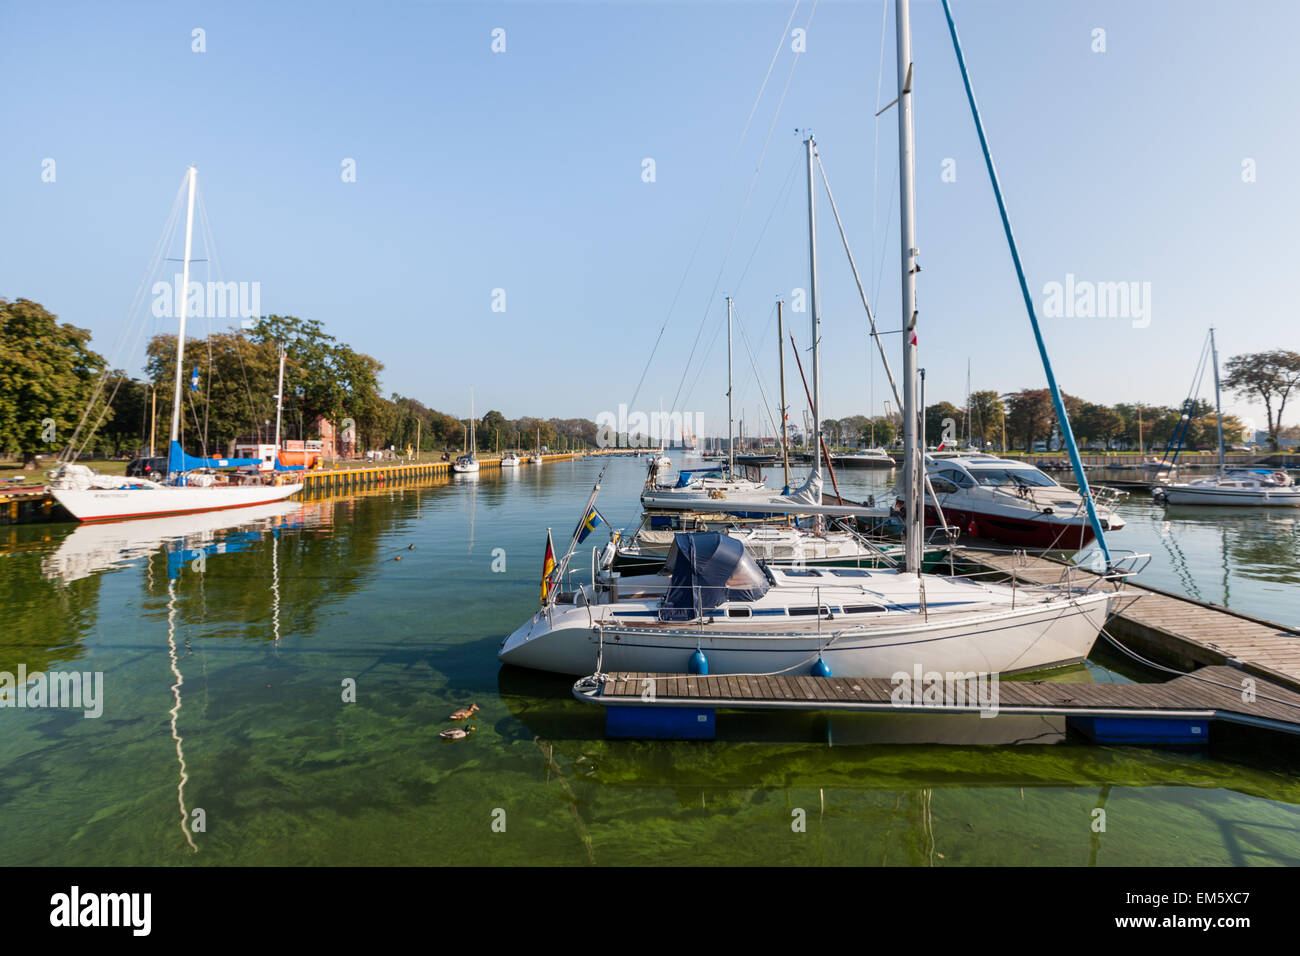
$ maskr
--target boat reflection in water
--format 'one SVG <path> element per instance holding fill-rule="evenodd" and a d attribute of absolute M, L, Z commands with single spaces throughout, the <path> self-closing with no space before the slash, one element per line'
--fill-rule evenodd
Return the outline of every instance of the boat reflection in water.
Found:
<path fill-rule="evenodd" d="M 279 502 L 241 509 L 236 512 L 214 512 L 101 524 L 82 524 L 70 533 L 55 551 L 42 559 L 41 568 L 46 578 L 67 584 L 100 572 L 128 565 L 164 549 L 168 551 L 169 571 L 173 576 L 183 561 L 196 559 L 201 555 L 232 552 L 244 549 L 269 530 L 285 525 L 293 515 L 300 520 L 306 506 L 295 502 Z M 246 535 L 226 534 L 238 529 Z"/>

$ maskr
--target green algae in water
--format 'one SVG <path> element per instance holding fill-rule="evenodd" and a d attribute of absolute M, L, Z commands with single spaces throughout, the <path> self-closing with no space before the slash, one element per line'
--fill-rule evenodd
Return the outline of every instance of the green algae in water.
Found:
<path fill-rule="evenodd" d="M 1204 752 L 1094 746 L 1063 738 L 1060 725 L 1044 720 L 1008 734 L 1023 744 L 976 745 L 998 721 L 932 724 L 893 716 L 722 713 L 714 742 L 608 741 L 600 711 L 571 698 L 568 679 L 499 668 L 495 655 L 500 639 L 533 611 L 546 527 L 569 529 L 596 474 L 597 462 L 578 462 L 469 481 L 402 486 L 348 498 L 310 502 L 289 518 L 181 543 L 160 540 L 151 554 L 65 580 L 49 573 L 61 548 L 78 543 L 70 526 L 10 528 L 0 578 L 9 626 L 0 638 L 0 666 L 104 671 L 105 714 L 95 721 L 69 711 L 0 709 L 0 857 L 6 864 L 131 865 L 563 864 L 1052 865 L 1294 865 L 1300 862 L 1300 769 L 1293 740 L 1228 739 Z M 600 507 L 617 525 L 632 520 L 641 463 L 614 462 L 605 481 Z M 1264 595 L 1268 566 L 1288 567 L 1289 554 L 1272 551 L 1238 573 Z M 480 706 L 465 740 L 443 741 L 449 713 L 474 702 Z M 1057 679 L 1125 679 L 1107 664 L 1053 676 Z M 173 734 L 173 659 L 183 678 Z M 186 833 L 196 809 L 206 818 L 203 832 Z M 344 703 L 345 681 L 355 681 L 356 703 Z M 198 547 L 208 550 L 198 571 L 189 556 Z M 1105 810 L 1105 832 L 1094 831 L 1097 809 Z M 1282 618 L 1266 605 L 1247 611 Z"/>

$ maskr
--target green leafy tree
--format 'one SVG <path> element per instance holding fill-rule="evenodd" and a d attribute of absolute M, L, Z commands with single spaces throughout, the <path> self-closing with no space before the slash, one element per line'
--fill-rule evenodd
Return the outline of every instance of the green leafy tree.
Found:
<path fill-rule="evenodd" d="M 35 469 L 38 454 L 51 454 L 76 435 L 78 442 L 86 441 L 97 422 L 110 419 L 113 409 L 105 407 L 106 395 L 96 385 L 106 364 L 103 358 L 89 348 L 90 331 L 58 322 L 57 317 L 36 303 L 22 298 L 12 301 L 0 299 L 0 450 L 21 455 L 24 468 Z M 85 423 L 77 433 L 85 412 Z"/>
<path fill-rule="evenodd" d="M 926 407 L 925 414 L 926 444 L 936 446 L 945 439 L 954 442 L 959 442 L 963 431 L 963 421 L 962 410 L 951 403 L 945 401 Z"/>
<path fill-rule="evenodd" d="M 1273 350 L 1236 356 L 1226 362 L 1223 386 L 1241 397 L 1260 400 L 1265 405 L 1270 446 L 1276 452 L 1279 447 L 1278 439 L 1289 394 L 1300 384 L 1300 353 L 1284 350 Z"/>
<path fill-rule="evenodd" d="M 1007 414 L 1007 431 L 1012 443 L 1031 450 L 1035 441 L 1048 440 L 1054 420 L 1054 410 L 1048 389 L 1032 389 L 1013 393 L 1005 398 Z"/>
<path fill-rule="evenodd" d="M 994 390 L 973 391 L 969 397 L 972 438 L 986 445 L 1000 445 L 1005 408 L 998 392 Z"/>

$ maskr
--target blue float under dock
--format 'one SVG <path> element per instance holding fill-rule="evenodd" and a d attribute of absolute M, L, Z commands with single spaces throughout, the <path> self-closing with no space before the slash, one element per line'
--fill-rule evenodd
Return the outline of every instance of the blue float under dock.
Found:
<path fill-rule="evenodd" d="M 1300 693 L 1229 666 L 1209 666 L 1162 683 L 1081 683 L 1009 680 L 998 681 L 994 708 L 971 699 L 960 703 L 896 702 L 896 686 L 890 679 L 770 675 L 748 676 L 685 674 L 618 673 L 585 677 L 573 686 L 577 699 L 605 707 L 607 733 L 610 737 L 660 739 L 713 739 L 717 710 L 782 710 L 934 714 L 985 714 L 993 720 L 1002 715 L 1065 716 L 1068 727 L 1099 744 L 1196 746 L 1208 743 L 1213 723 L 1227 723 L 1290 734 L 1300 734 Z"/>

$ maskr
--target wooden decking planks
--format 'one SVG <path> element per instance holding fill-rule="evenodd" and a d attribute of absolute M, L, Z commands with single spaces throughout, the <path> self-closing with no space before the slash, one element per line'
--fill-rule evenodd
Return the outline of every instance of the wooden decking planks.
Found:
<path fill-rule="evenodd" d="M 1246 671 L 1300 691 L 1300 630 L 1135 583 L 1127 583 L 1113 607 L 1108 632 L 1141 654 L 1181 667 L 1219 666 L 1231 660 L 1239 661 Z M 1025 583 L 1057 583 L 1068 567 L 1064 562 L 1037 556 L 997 554 L 964 547 L 956 552 L 959 561 L 1003 573 Z M 1076 581 L 1096 580 L 1096 575 L 1073 566 L 1069 571 Z M 1114 590 L 1111 582 L 1102 582 L 1099 586 Z"/>
<path fill-rule="evenodd" d="M 1300 692 L 1227 666 L 1208 666 L 1163 683 L 1092 683 L 1008 680 L 997 683 L 996 709 L 1068 716 L 1073 713 L 1137 713 L 1155 717 L 1164 712 L 1269 721 L 1300 734 Z M 969 712 L 978 709 L 982 702 L 971 698 L 966 705 L 934 704 L 896 705 L 891 698 L 896 685 L 887 678 L 823 678 L 798 675 L 741 675 L 699 676 L 622 673 L 606 675 L 599 693 L 589 699 L 605 704 L 695 705 L 742 709 L 781 706 L 802 709 L 840 709 Z M 642 697 L 648 679 L 657 688 L 652 701 Z"/>

